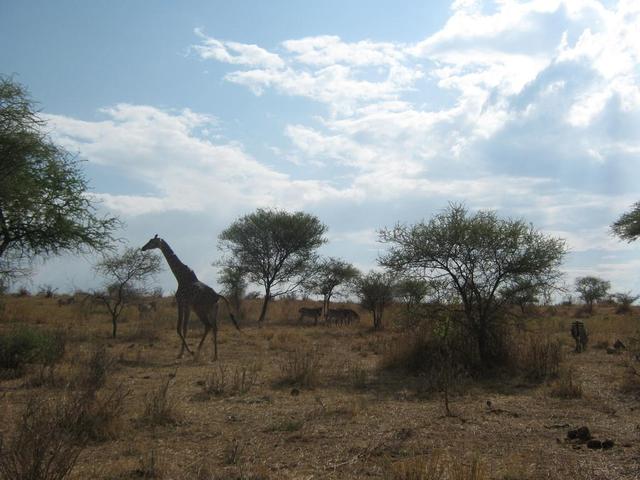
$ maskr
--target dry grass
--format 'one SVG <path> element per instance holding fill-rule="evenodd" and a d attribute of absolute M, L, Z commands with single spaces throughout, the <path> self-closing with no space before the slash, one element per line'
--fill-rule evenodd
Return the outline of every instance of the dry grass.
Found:
<path fill-rule="evenodd" d="M 629 365 L 626 369 L 624 373 L 620 387 L 620 391 L 623 393 L 633 395 L 637 398 L 640 398 L 640 369 L 633 365 Z"/>
<path fill-rule="evenodd" d="M 66 405 L 51 405 L 43 400 L 31 399 L 22 414 L 13 436 L 6 442 L 0 436 L 0 478 L 8 480 L 61 480 L 68 476 L 74 466 L 83 447 L 76 436 L 66 430 L 63 425 L 66 418 L 74 413 L 68 409 Z"/>
<path fill-rule="evenodd" d="M 219 339 L 224 346 L 218 363 L 176 358 L 180 345 L 175 332 L 176 309 L 168 298 L 161 301 L 155 316 L 153 339 L 141 328 L 136 311 L 131 311 L 116 340 L 110 339 L 110 322 L 105 313 L 92 307 L 82 319 L 74 305 L 58 307 L 55 299 L 5 297 L 5 316 L 0 318 L 0 334 L 10 333 L 19 322 L 44 331 L 65 331 L 66 351 L 56 365 L 57 387 L 44 382 L 27 386 L 24 379 L 5 379 L 0 382 L 0 428 L 6 452 L 20 430 L 21 418 L 29 398 L 41 398 L 62 411 L 90 412 L 85 423 L 54 422 L 73 448 L 84 448 L 64 478 L 109 480 L 138 478 L 193 479 L 288 479 L 426 478 L 439 468 L 430 465 L 436 451 L 448 478 L 537 479 L 600 478 L 636 479 L 640 454 L 635 417 L 638 383 L 628 368 L 638 366 L 633 355 L 638 349 L 640 311 L 635 307 L 631 315 L 616 315 L 612 307 L 599 307 L 584 321 L 592 341 L 586 352 L 574 355 L 569 329 L 575 308 L 563 307 L 536 310 L 524 323 L 527 331 L 517 344 L 520 367 L 535 377 L 552 376 L 558 359 L 558 377 L 548 382 L 522 381 L 522 375 L 467 380 L 464 393 L 452 396 L 452 416 L 444 415 L 442 388 L 457 387 L 462 379 L 443 377 L 436 392 L 423 394 L 426 385 L 433 384 L 438 368 L 408 372 L 404 369 L 380 369 L 383 363 L 401 365 L 416 335 L 394 329 L 395 306 L 386 313 L 387 328 L 379 333 L 370 330 L 370 317 L 363 313 L 361 324 L 344 327 L 297 325 L 297 309 L 311 303 L 274 301 L 264 326 L 255 326 L 260 300 L 245 302 L 244 335 L 235 333 L 221 310 Z M 598 439 L 611 438 L 617 445 L 611 450 L 596 452 L 565 442 L 566 430 L 587 424 Z M 554 385 L 580 385 L 583 398 L 573 401 L 549 394 Z M 611 344 L 618 338 L 628 347 L 623 355 L 612 355 L 593 347 L 599 340 Z M 187 340 L 194 347 L 202 334 L 194 319 Z M 475 452 L 483 469 L 473 470 L 471 452 Z M 27 364 L 26 373 L 37 377 L 39 365 Z"/>
<path fill-rule="evenodd" d="M 387 471 L 386 479 L 391 480 L 487 480 L 490 478 L 487 473 L 486 469 L 477 457 L 474 457 L 468 465 L 458 459 L 451 459 L 441 454 L 434 454 L 427 459 L 423 457 L 416 457 L 394 463 Z"/>
<path fill-rule="evenodd" d="M 319 349 L 315 347 L 298 347 L 293 350 L 286 353 L 284 358 L 280 362 L 281 377 L 276 382 L 281 385 L 296 385 L 304 387 L 313 387 L 317 385 L 320 376 L 321 362 L 321 355 Z"/>
<path fill-rule="evenodd" d="M 212 368 L 211 372 L 201 384 L 204 399 L 214 396 L 245 394 L 249 392 L 258 382 L 259 373 L 261 369 L 257 362 L 249 365 L 242 365 L 234 367 L 230 367 L 220 364 Z"/>
<path fill-rule="evenodd" d="M 145 425 L 152 426 L 173 425 L 177 424 L 180 418 L 175 399 L 169 393 L 169 389 L 172 382 L 172 376 L 160 383 L 158 388 L 147 395 L 144 406 L 144 412 L 139 421 Z"/>
<path fill-rule="evenodd" d="M 576 373 L 572 368 L 561 370 L 557 378 L 550 384 L 549 395 L 553 397 L 565 399 L 573 399 L 582 398 L 583 394 L 583 389 L 581 384 L 575 379 Z"/>
<path fill-rule="evenodd" d="M 562 361 L 562 350 L 560 342 L 547 336 L 543 336 L 539 334 L 526 333 L 515 335 L 511 342 L 512 347 L 510 355 L 512 356 L 511 364 L 528 379 L 538 381 L 555 377 L 559 374 L 560 365 Z"/>

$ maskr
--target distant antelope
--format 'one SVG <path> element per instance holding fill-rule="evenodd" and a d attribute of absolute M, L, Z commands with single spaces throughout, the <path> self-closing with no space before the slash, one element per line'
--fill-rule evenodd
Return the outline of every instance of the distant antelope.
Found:
<path fill-rule="evenodd" d="M 306 317 L 312 318 L 314 321 L 314 325 L 318 324 L 318 320 L 322 314 L 322 307 L 312 308 L 303 307 L 298 310 L 300 315 L 298 321 L 300 322 Z"/>
<path fill-rule="evenodd" d="M 327 323 L 331 323 L 333 321 L 336 325 L 341 324 L 350 324 L 355 321 L 359 321 L 359 314 L 352 309 L 344 308 L 339 309 L 329 309 L 327 313 Z"/>

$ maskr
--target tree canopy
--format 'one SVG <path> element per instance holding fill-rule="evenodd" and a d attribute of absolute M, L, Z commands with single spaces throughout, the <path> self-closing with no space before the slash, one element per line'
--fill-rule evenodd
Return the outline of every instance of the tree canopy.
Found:
<path fill-rule="evenodd" d="M 224 266 L 238 269 L 245 273 L 249 281 L 264 286 L 265 295 L 259 321 L 264 320 L 270 299 L 295 290 L 303 281 L 308 270 L 316 259 L 316 251 L 326 240 L 323 236 L 327 228 L 317 217 L 303 212 L 292 213 L 281 210 L 259 209 L 252 213 L 239 218 L 219 235 L 220 247 L 228 255 L 220 263 Z"/>
<path fill-rule="evenodd" d="M 345 261 L 331 257 L 320 261 L 314 271 L 312 276 L 304 282 L 305 289 L 309 292 L 323 296 L 323 311 L 326 316 L 331 299 L 339 286 L 347 284 L 357 278 L 359 274 L 359 270 L 351 264 Z"/>
<path fill-rule="evenodd" d="M 118 318 L 125 306 L 148 291 L 146 281 L 154 275 L 162 270 L 162 262 L 160 257 L 149 251 L 142 251 L 136 248 L 126 248 L 123 252 L 116 254 L 107 254 L 95 265 L 94 270 L 105 278 L 105 290 L 95 295 L 107 308 L 112 318 L 112 336 L 116 338 Z"/>
<path fill-rule="evenodd" d="M 412 226 L 400 225 L 380 232 L 381 240 L 391 245 L 390 251 L 379 260 L 381 264 L 393 270 L 425 279 L 444 279 L 455 292 L 464 311 L 465 327 L 477 343 L 479 356 L 483 363 L 492 363 L 498 352 L 497 323 L 504 305 L 513 301 L 513 297 L 519 293 L 518 285 L 526 285 L 526 289 L 554 285 L 562 275 L 558 269 L 566 250 L 564 241 L 544 235 L 522 220 L 501 219 L 492 211 L 481 211 L 471 214 L 464 205 L 451 204 L 448 208 L 428 221 L 422 221 Z"/>
<path fill-rule="evenodd" d="M 575 280 L 576 290 L 581 298 L 587 305 L 590 311 L 592 311 L 593 303 L 606 297 L 611 286 L 610 282 L 594 276 L 586 276 L 584 277 L 580 277 Z"/>
<path fill-rule="evenodd" d="M 630 242 L 640 238 L 640 202 L 638 202 L 633 205 L 631 210 L 621 215 L 611 226 L 612 232 L 621 238 Z"/>
<path fill-rule="evenodd" d="M 395 280 L 393 275 L 388 272 L 381 272 L 371 271 L 365 275 L 358 277 L 355 282 L 355 292 L 363 308 L 367 309 L 372 313 L 374 329 L 378 330 L 383 327 L 383 317 L 384 311 L 393 301 L 394 296 Z"/>
<path fill-rule="evenodd" d="M 88 250 L 103 250 L 113 242 L 112 232 L 120 225 L 116 218 L 98 215 L 95 201 L 88 194 L 88 183 L 83 174 L 80 160 L 74 155 L 52 142 L 45 132 L 46 124 L 37 113 L 35 106 L 24 87 L 9 78 L 0 77 L 0 275 L 12 277 L 35 257 L 53 255 L 65 252 L 82 252 Z"/>

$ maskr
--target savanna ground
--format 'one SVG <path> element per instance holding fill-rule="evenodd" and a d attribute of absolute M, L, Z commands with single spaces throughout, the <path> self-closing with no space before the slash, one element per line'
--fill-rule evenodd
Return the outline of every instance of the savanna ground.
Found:
<path fill-rule="evenodd" d="M 360 309 L 361 323 L 349 326 L 297 325 L 297 309 L 312 302 L 284 300 L 273 303 L 263 327 L 244 321 L 242 334 L 233 329 L 223 308 L 220 312 L 219 361 L 211 362 L 213 347 L 209 337 L 197 362 L 187 355 L 178 361 L 179 339 L 175 332 L 176 309 L 168 298 L 161 301 L 157 312 L 142 320 L 134 308 L 127 310 L 117 339 L 110 338 L 111 326 L 107 314 L 78 305 L 58 306 L 56 299 L 40 297 L 5 297 L 0 334 L 8 334 L 24 323 L 37 329 L 63 331 L 66 343 L 64 356 L 48 374 L 35 365 L 28 366 L 20 377 L 0 380 L 0 428 L 7 446 L 31 400 L 40 398 L 59 405 L 82 386 L 81 380 L 100 353 L 107 381 L 96 388 L 95 397 L 114 412 L 104 415 L 99 434 L 86 441 L 68 478 L 126 479 L 130 478 L 203 479 L 308 479 L 380 478 L 401 479 L 453 478 L 500 479 L 575 478 L 640 479 L 640 384 L 629 369 L 640 366 L 630 348 L 640 337 L 640 311 L 616 316 L 613 307 L 600 306 L 585 322 L 590 335 L 588 351 L 575 355 L 569 331 L 576 307 L 540 308 L 526 320 L 527 335 L 559 341 L 563 355 L 558 377 L 534 382 L 519 375 L 495 375 L 488 379 L 457 379 L 451 390 L 448 416 L 441 392 L 428 388 L 429 378 L 381 368 L 392 346 L 406 338 L 389 324 L 382 332 L 371 331 L 369 315 Z M 568 430 L 587 425 L 595 439 L 613 439 L 614 448 L 593 451 L 584 445 L 566 439 Z M 192 317 L 188 341 L 194 348 L 202 333 L 197 318 Z M 629 347 L 624 352 L 609 355 L 606 349 L 618 338 Z M 245 318 L 257 318 L 259 300 L 246 302 Z M 388 324 L 399 307 L 386 314 Z"/>

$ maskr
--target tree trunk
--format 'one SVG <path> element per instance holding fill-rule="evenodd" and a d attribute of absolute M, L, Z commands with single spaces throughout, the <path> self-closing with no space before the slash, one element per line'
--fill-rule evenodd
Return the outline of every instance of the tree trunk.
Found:
<path fill-rule="evenodd" d="M 258 321 L 260 323 L 262 323 L 266 315 L 269 299 L 270 301 L 270 291 L 267 291 L 265 295 L 261 310 L 261 312 Z"/>
<path fill-rule="evenodd" d="M 382 319 L 383 309 L 379 308 L 375 308 L 373 312 L 374 322 L 374 330 L 378 330 L 382 328 Z"/>
<path fill-rule="evenodd" d="M 487 330 L 490 328 L 484 321 L 476 327 L 476 335 L 479 355 L 482 366 L 491 367 L 496 359 L 496 352 L 492 350 L 490 343 L 490 332 Z"/>
<path fill-rule="evenodd" d="M 117 328 L 117 315 L 112 314 L 112 337 L 115 338 L 116 338 Z"/>

